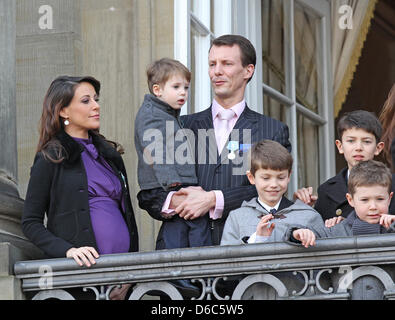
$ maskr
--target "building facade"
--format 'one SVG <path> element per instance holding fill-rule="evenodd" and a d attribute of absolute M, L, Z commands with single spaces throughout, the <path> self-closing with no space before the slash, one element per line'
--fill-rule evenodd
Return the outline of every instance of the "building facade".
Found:
<path fill-rule="evenodd" d="M 145 70 L 149 63 L 159 58 L 168 57 L 177 59 L 189 67 L 193 75 L 188 103 L 183 108 L 183 114 L 204 110 L 211 104 L 212 95 L 208 72 L 207 55 L 212 39 L 223 34 L 236 33 L 247 37 L 255 46 L 257 53 L 256 73 L 247 87 L 246 101 L 250 108 L 280 120 L 288 124 L 293 148 L 294 165 L 289 194 L 303 186 L 313 186 L 314 190 L 323 182 L 336 174 L 335 119 L 341 112 L 353 80 L 369 29 L 378 6 L 395 8 L 386 0 L 157 0 L 0 0 L 0 127 L 2 152 L 0 156 L 0 232 L 3 243 L 10 242 L 9 233 L 23 240 L 18 224 L 38 139 L 38 127 L 44 95 L 51 81 L 59 75 L 92 75 L 102 83 L 100 102 L 101 108 L 101 133 L 108 138 L 121 143 L 125 150 L 124 155 L 140 237 L 140 247 L 143 252 L 153 250 L 160 223 L 138 208 L 137 157 L 133 143 L 134 119 L 147 88 Z M 391 85 L 391 77 L 383 85 L 383 90 Z M 388 63 L 390 70 L 394 70 L 395 60 Z M 382 106 L 383 100 L 376 103 Z"/>

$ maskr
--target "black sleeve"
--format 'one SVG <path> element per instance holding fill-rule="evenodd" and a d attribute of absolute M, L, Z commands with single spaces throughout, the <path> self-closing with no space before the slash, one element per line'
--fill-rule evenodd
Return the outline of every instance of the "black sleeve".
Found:
<path fill-rule="evenodd" d="M 293 237 L 293 232 L 296 230 L 301 229 L 301 227 L 294 226 L 289 226 L 284 234 L 283 239 L 283 241 L 286 243 L 293 245 L 301 245 L 301 241 L 300 241 Z"/>
<path fill-rule="evenodd" d="M 328 219 L 329 215 L 325 206 L 325 202 L 326 196 L 325 189 L 324 185 L 320 185 L 317 190 L 317 200 L 314 206 L 314 209 L 320 214 L 324 221 L 327 219 Z"/>
<path fill-rule="evenodd" d="M 161 188 L 156 188 L 152 189 L 146 190 L 141 190 L 137 195 L 139 206 L 142 209 L 148 212 L 149 215 L 153 218 L 160 221 L 168 221 L 169 219 L 163 217 L 161 213 L 163 205 L 170 191 L 166 191 Z"/>
<path fill-rule="evenodd" d="M 51 189 L 53 181 L 54 167 L 60 164 L 55 164 L 44 158 L 42 154 L 38 153 L 35 158 L 34 163 L 31 169 L 31 173 L 26 196 L 22 218 L 22 230 L 26 237 L 39 248 L 45 252 L 50 257 L 65 257 L 67 250 L 74 246 L 61 238 L 57 237 L 44 226 L 44 218 L 45 214 L 48 210 L 50 203 Z"/>
<path fill-rule="evenodd" d="M 289 137 L 289 130 L 287 125 L 283 123 L 280 129 L 275 135 L 272 140 L 273 140 L 280 143 L 282 145 L 291 153 L 292 149 L 291 142 L 290 144 Z"/>

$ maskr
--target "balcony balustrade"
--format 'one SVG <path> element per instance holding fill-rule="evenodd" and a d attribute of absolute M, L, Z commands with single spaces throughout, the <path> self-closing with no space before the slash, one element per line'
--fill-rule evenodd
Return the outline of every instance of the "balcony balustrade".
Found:
<path fill-rule="evenodd" d="M 22 289 L 26 296 L 32 299 L 75 299 L 66 289 L 79 287 L 84 291 L 92 291 L 98 300 L 109 299 L 110 290 L 124 283 L 131 283 L 133 289 L 125 299 L 138 300 L 147 294 L 148 298 L 161 292 L 173 300 L 185 299 L 173 284 L 171 280 L 188 279 L 200 289 L 200 295 L 191 299 L 202 300 L 285 299 L 295 300 L 303 299 L 395 299 L 395 234 L 349 237 L 317 240 L 316 246 L 308 248 L 284 243 L 274 243 L 190 248 L 120 254 L 102 255 L 92 267 L 80 267 L 71 259 L 66 258 L 28 261 L 19 261 L 14 266 L 14 275 L 21 280 Z"/>

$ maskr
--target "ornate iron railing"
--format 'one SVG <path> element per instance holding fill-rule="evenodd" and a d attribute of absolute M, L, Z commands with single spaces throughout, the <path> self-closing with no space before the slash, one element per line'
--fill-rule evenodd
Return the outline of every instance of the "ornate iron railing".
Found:
<path fill-rule="evenodd" d="M 200 296 L 193 299 L 201 300 L 280 299 L 395 299 L 395 235 L 386 235 L 349 237 L 318 240 L 316 246 L 308 248 L 281 243 L 254 244 L 235 246 L 224 246 L 178 249 L 122 254 L 102 255 L 92 267 L 80 267 L 72 260 L 67 258 L 16 262 L 14 269 L 15 276 L 21 280 L 22 290 L 26 293 L 31 293 L 32 299 L 75 299 L 66 289 L 79 287 L 86 291 L 92 290 L 98 299 L 109 299 L 109 293 L 116 286 L 126 283 L 135 284 L 128 299 L 133 300 L 139 299 L 147 293 L 161 292 L 176 300 L 180 300 L 184 298 L 171 281 L 177 279 L 189 279 L 200 288 Z"/>

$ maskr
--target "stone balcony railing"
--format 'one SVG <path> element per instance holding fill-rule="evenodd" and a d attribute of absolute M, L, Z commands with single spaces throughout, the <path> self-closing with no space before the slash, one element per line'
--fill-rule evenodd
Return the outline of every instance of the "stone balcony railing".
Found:
<path fill-rule="evenodd" d="M 20 279 L 23 292 L 33 299 L 74 299 L 65 289 L 79 287 L 87 291 L 92 290 L 98 299 L 108 299 L 109 293 L 115 286 L 125 283 L 135 284 L 128 299 L 133 300 L 139 299 L 153 290 L 165 293 L 173 300 L 182 300 L 182 296 L 169 280 L 182 279 L 191 279 L 194 284 L 200 286 L 200 295 L 196 300 L 283 299 L 393 299 L 395 295 L 395 234 L 349 237 L 317 240 L 316 246 L 308 248 L 282 243 L 252 244 L 247 245 L 192 248 L 122 254 L 102 255 L 92 267 L 80 267 L 72 260 L 67 258 L 16 262 L 14 266 L 14 275 Z M 223 288 L 228 283 L 233 283 L 231 291 L 222 295 L 218 289 L 220 282 Z"/>

